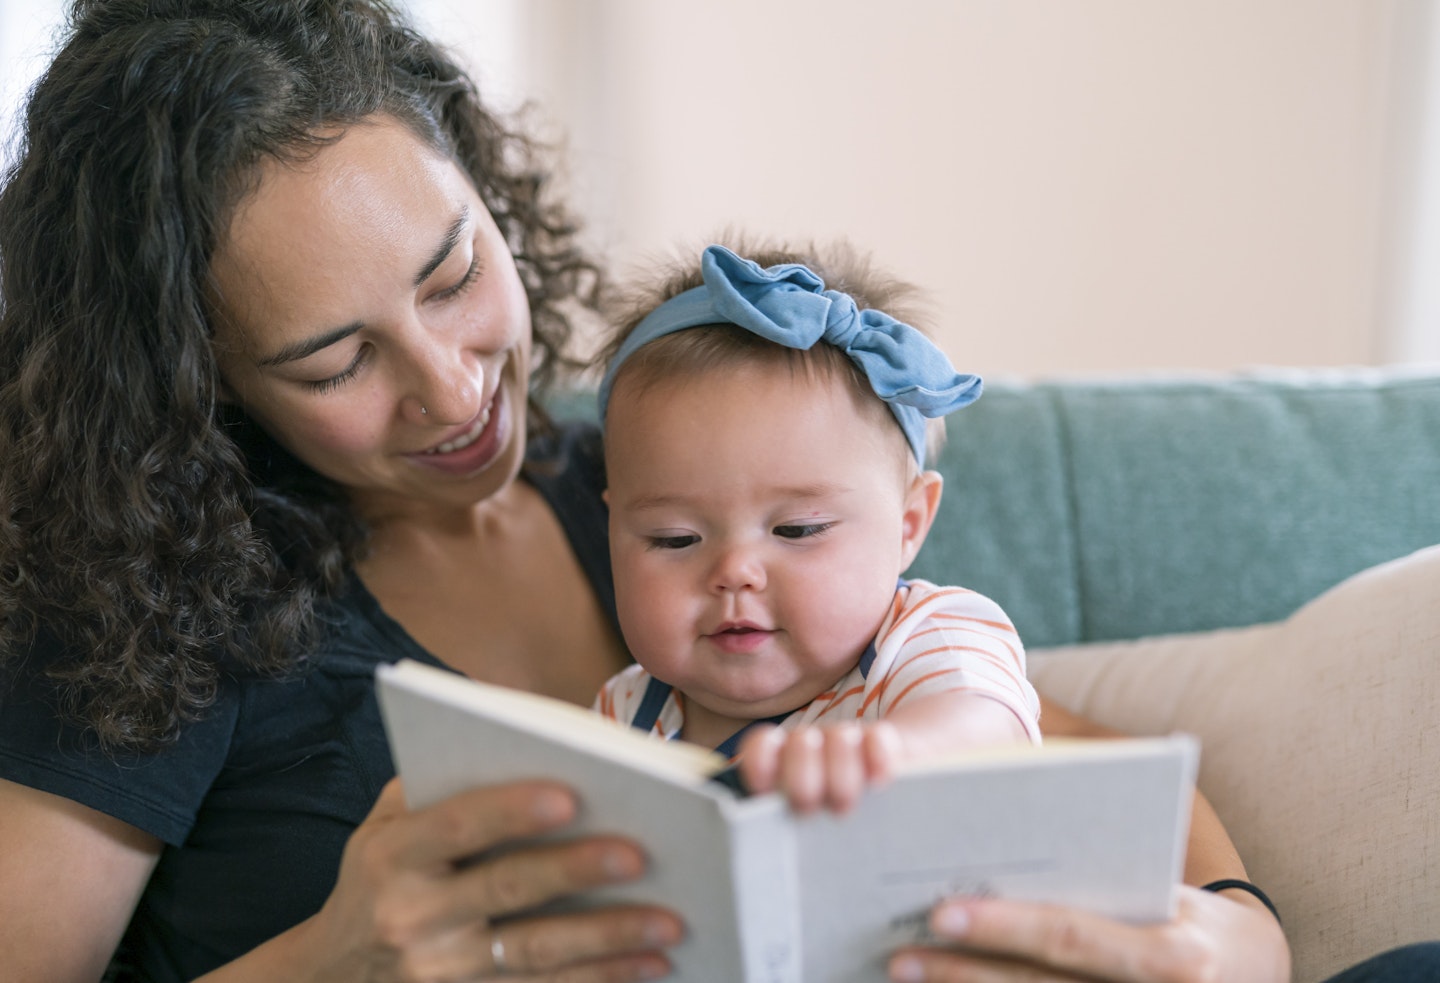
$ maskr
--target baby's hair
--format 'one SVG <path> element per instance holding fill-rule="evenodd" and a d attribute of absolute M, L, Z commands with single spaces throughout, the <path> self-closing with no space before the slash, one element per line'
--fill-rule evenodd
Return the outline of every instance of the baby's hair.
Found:
<path fill-rule="evenodd" d="M 734 325 L 717 324 L 678 331 L 650 342 L 628 358 L 614 380 L 640 394 L 667 381 L 740 365 L 783 365 L 800 378 L 844 381 L 857 404 L 878 421 L 895 424 L 887 405 L 876 396 L 866 376 L 844 352 L 829 343 L 818 343 L 806 351 L 781 346 Z M 845 239 L 795 246 L 751 241 L 729 234 L 712 240 L 764 268 L 787 263 L 801 263 L 822 278 L 827 288 L 849 294 L 861 309 L 878 309 L 928 335 L 928 304 L 920 288 L 875 266 L 869 254 L 860 252 Z M 646 276 L 630 278 L 612 292 L 606 306 L 613 327 L 600 354 L 601 365 L 611 365 L 619 349 L 643 319 L 664 302 L 704 283 L 700 263 L 702 246 L 655 261 Z M 944 420 L 934 418 L 926 427 L 927 458 L 933 461 L 944 443 Z"/>

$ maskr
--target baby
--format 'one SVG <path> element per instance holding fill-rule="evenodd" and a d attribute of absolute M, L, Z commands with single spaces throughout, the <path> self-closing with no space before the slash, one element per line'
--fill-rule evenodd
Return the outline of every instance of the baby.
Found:
<path fill-rule="evenodd" d="M 652 290 L 613 340 L 599 398 L 604 428 L 612 561 L 621 629 L 637 664 L 608 681 L 595 702 L 601 713 L 645 730 L 738 754 L 741 781 L 753 792 L 781 789 L 797 811 L 849 809 L 867 784 L 884 783 L 900 762 L 953 749 L 1039 739 L 1037 695 L 1026 680 L 1023 645 L 998 605 L 972 591 L 901 578 L 924 542 L 941 497 L 941 476 L 925 468 L 929 423 L 979 397 L 980 379 L 958 374 L 925 335 L 881 311 L 909 288 L 876 277 L 847 253 L 829 265 L 779 252 L 748 260 L 721 246 L 709 246 L 695 268 Z"/>

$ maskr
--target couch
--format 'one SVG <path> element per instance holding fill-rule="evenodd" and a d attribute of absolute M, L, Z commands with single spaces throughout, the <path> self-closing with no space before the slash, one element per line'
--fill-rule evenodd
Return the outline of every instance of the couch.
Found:
<path fill-rule="evenodd" d="M 988 383 L 983 399 L 948 420 L 948 444 L 936 464 L 946 479 L 940 517 L 911 574 L 976 588 L 1004 605 L 1027 643 L 1036 688 L 1074 710 L 1133 733 L 1190 732 L 1202 740 L 1200 783 L 1235 839 L 1251 877 L 1275 899 L 1292 946 L 1296 981 L 1316 981 L 1383 948 L 1440 935 L 1440 545 L 1440 373 L 1393 370 L 1260 371 L 1216 377 L 1156 378 L 1075 382 Z"/>

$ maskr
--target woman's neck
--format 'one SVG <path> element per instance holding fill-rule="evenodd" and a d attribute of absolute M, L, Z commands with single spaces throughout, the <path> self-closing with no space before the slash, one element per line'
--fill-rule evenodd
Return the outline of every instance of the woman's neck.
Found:
<path fill-rule="evenodd" d="M 603 681 L 629 661 L 552 510 L 541 495 L 527 483 L 515 482 L 465 515 L 418 513 L 393 516 L 373 531 L 372 550 L 358 566 L 358 573 L 385 610 L 421 645 L 442 661 L 475 678 L 588 704 Z"/>

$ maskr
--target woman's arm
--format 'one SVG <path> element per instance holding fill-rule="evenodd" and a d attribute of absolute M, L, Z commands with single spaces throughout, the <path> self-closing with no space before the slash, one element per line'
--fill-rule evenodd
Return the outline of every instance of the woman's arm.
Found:
<path fill-rule="evenodd" d="M 1290 978 L 1289 948 L 1277 920 L 1256 898 L 1242 891 L 1206 892 L 1198 886 L 1223 878 L 1245 879 L 1244 866 L 1213 809 L 1197 791 L 1194 797 L 1184 885 L 1180 886 L 1176 918 L 1160 925 L 1134 926 L 1065 907 L 963 897 L 943 902 L 932 912 L 931 927 L 937 936 L 955 944 L 953 949 L 913 948 L 897 953 L 890 962 L 890 979 L 907 983 L 960 983 L 966 981 L 1078 980 L 1123 983 L 1186 983 L 1219 979 L 1239 983 L 1286 983 Z M 1042 729 L 1047 736 L 1120 736 L 1116 733 L 1042 698 Z"/>
<path fill-rule="evenodd" d="M 120 939 L 160 853 L 161 843 L 130 825 L 58 796 L 0 779 L 0 937 L 0 965 L 10 979 L 89 983 L 99 979 Z"/>
<path fill-rule="evenodd" d="M 670 966 L 660 950 L 678 941 L 684 930 L 676 916 L 657 908 L 616 907 L 560 917 L 514 920 L 495 927 L 492 919 L 562 895 L 639 876 L 645 861 L 635 845 L 614 838 L 594 838 L 528 850 L 514 850 L 486 862 L 464 863 L 492 847 L 562 826 L 574 817 L 574 801 L 561 787 L 533 784 L 474 790 L 418 812 L 405 809 L 398 782 L 392 782 L 347 845 L 335 889 L 320 913 L 203 979 L 209 983 L 272 980 L 359 983 L 405 980 L 475 980 L 495 976 L 492 943 L 498 934 L 510 972 L 540 978 L 565 966 L 574 983 L 602 983 L 659 978 Z M 8 979 L 87 983 L 99 980 L 119 942 L 160 854 L 161 843 L 131 826 L 64 798 L 0 779 L 0 962 Z"/>

